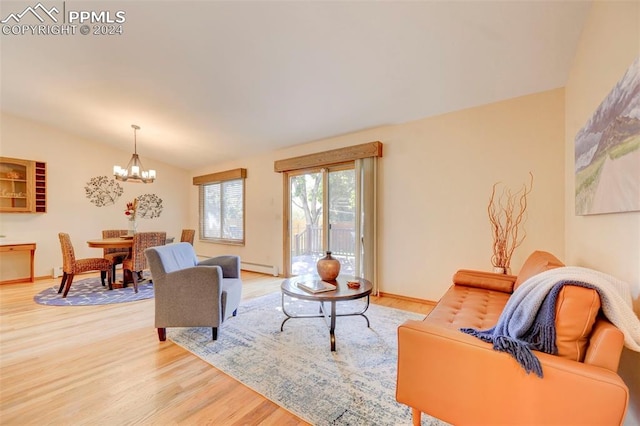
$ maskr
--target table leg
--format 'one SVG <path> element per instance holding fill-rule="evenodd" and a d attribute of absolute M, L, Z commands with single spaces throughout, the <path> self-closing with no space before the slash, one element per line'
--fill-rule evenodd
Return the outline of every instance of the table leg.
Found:
<path fill-rule="evenodd" d="M 34 261 L 35 251 L 35 247 L 34 245 L 34 249 L 30 250 L 30 282 L 34 283 Z"/>
<path fill-rule="evenodd" d="M 369 296 L 367 295 L 365 307 L 361 311 L 357 312 L 348 313 L 337 315 L 337 301 L 330 301 L 331 304 L 330 313 L 326 312 L 325 301 L 319 301 L 319 315 L 309 314 L 297 314 L 293 312 L 288 312 L 285 305 L 285 293 L 281 293 L 281 304 L 283 313 L 286 317 L 281 324 L 281 332 L 283 331 L 285 323 L 292 318 L 324 318 L 325 322 L 329 328 L 330 334 L 330 347 L 332 352 L 336 352 L 336 339 L 335 335 L 336 321 L 337 316 L 360 316 L 364 317 L 367 323 L 367 327 L 370 327 L 369 318 L 364 314 L 368 309 L 370 301 Z"/>
<path fill-rule="evenodd" d="M 290 319 L 293 317 L 286 311 L 285 304 L 285 294 L 283 293 L 282 292 L 281 301 L 282 310 L 286 317 L 283 321 L 281 325 L 281 332 L 283 332 L 283 328 L 285 323 Z"/>
<path fill-rule="evenodd" d="M 132 272 L 129 270 L 127 270 L 123 269 L 123 287 L 128 287 L 126 286 L 130 283 L 133 283 L 133 279 Z"/>
<path fill-rule="evenodd" d="M 330 331 L 330 335 L 331 351 L 334 352 L 336 351 L 335 333 L 336 317 L 336 302 L 332 300 L 331 305 L 331 312 Z"/>

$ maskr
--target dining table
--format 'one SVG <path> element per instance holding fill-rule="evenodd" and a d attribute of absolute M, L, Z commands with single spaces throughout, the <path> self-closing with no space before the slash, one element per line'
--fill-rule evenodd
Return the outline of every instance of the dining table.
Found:
<path fill-rule="evenodd" d="M 87 241 L 88 246 L 94 248 L 99 248 L 103 249 L 108 248 L 127 248 L 131 250 L 133 243 L 133 237 L 124 237 L 110 238 L 106 238 L 90 240 Z"/>
<path fill-rule="evenodd" d="M 129 253 L 128 257 L 131 257 L 131 252 L 133 244 L 133 236 L 124 236 L 120 237 L 108 238 L 95 239 L 87 241 L 88 246 L 92 248 L 97 248 L 101 249 L 112 248 L 128 249 Z M 131 271 L 123 270 L 123 278 L 122 282 L 116 282 L 115 277 L 112 277 L 112 287 L 117 288 L 126 287 L 129 283 L 133 283 L 133 278 L 131 274 Z"/>
<path fill-rule="evenodd" d="M 95 239 L 87 241 L 88 246 L 94 248 L 127 248 L 131 250 L 133 243 L 133 236 L 120 236 L 122 237 L 107 238 Z M 165 243 L 168 244 L 173 242 L 175 237 L 167 237 Z"/>
<path fill-rule="evenodd" d="M 128 249 L 130 258 L 133 245 L 133 236 L 120 236 L 122 237 L 104 238 L 88 240 L 87 243 L 89 247 L 102 249 L 109 248 L 115 248 Z M 123 280 L 120 284 L 115 282 L 115 277 L 113 277 L 113 288 L 126 287 L 129 283 L 133 283 L 133 278 L 130 271 L 125 270 L 123 273 Z M 166 244 L 172 243 L 175 237 L 166 237 Z"/>

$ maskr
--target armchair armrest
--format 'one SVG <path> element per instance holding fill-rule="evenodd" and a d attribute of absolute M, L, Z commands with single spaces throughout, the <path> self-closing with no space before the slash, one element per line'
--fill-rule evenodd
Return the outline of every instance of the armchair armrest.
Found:
<path fill-rule="evenodd" d="M 512 293 L 514 284 L 517 278 L 515 275 L 502 274 L 482 271 L 461 269 L 456 272 L 453 277 L 453 284 L 505 292 L 508 293 Z"/>
<path fill-rule="evenodd" d="M 628 388 L 614 371 L 569 360 L 548 354 L 535 352 L 541 362 L 544 376 L 540 378 L 533 374 L 528 375 L 510 355 L 493 350 L 491 345 L 455 329 L 450 329 L 422 321 L 407 321 L 398 328 L 398 369 L 396 398 L 399 402 L 453 424 L 513 424 L 521 421 L 530 424 L 622 424 L 628 403 Z"/>
<path fill-rule="evenodd" d="M 204 324 L 219 325 L 222 321 L 222 312 L 220 304 L 222 289 L 222 273 L 221 268 L 214 266 L 196 266 L 171 272 L 165 275 L 162 279 L 154 280 L 155 304 L 155 327 L 186 326 L 200 326 Z"/>
<path fill-rule="evenodd" d="M 233 255 L 224 255 L 210 258 L 199 262 L 197 266 L 220 266 L 222 270 L 222 278 L 240 278 L 240 257 Z"/>

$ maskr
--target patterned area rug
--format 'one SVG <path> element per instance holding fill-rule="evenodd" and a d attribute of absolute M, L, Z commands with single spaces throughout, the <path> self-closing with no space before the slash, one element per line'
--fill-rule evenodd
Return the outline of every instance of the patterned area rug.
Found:
<path fill-rule="evenodd" d="M 146 280 L 150 277 L 147 272 L 142 276 L 146 279 L 138 284 L 138 293 L 135 293 L 132 284 L 125 288 L 115 288 L 112 290 L 102 286 L 101 281 L 99 277 L 90 278 L 74 281 L 66 298 L 62 298 L 62 294 L 57 292 L 61 283 L 58 281 L 54 286 L 43 291 L 34 296 L 34 301 L 39 304 L 57 306 L 76 306 L 99 305 L 130 302 L 135 301 L 152 298 L 154 297 L 153 284 Z"/>
<path fill-rule="evenodd" d="M 169 328 L 166 333 L 171 340 L 281 406 L 313 425 L 411 425 L 410 408 L 395 402 L 395 390 L 397 363 L 397 327 L 407 319 L 423 319 L 423 315 L 375 305 L 371 305 L 366 313 L 372 326 L 367 329 L 366 320 L 359 316 L 337 317 L 336 334 L 336 352 L 330 352 L 329 330 L 322 318 L 304 318 L 287 320 L 282 333 L 279 329 L 285 316 L 282 312 L 280 293 L 273 294 L 242 302 L 238 310 L 238 315 L 227 320 L 219 330 L 217 342 L 211 341 L 211 328 Z M 287 298 L 287 311 L 299 313 L 318 313 L 318 304 Z M 338 313 L 360 310 L 364 301 L 338 302 Z M 438 420 L 423 414 L 422 425 L 445 425 Z"/>

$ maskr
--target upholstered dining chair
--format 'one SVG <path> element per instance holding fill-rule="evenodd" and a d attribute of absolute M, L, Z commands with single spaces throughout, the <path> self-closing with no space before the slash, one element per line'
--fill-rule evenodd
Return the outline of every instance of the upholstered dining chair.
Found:
<path fill-rule="evenodd" d="M 112 270 L 111 274 L 113 282 L 116 278 L 116 264 L 122 264 L 123 260 L 129 255 L 129 250 L 120 248 L 103 248 L 103 257 L 108 260 L 112 263 Z M 111 238 L 117 238 L 121 236 L 127 236 L 128 230 L 111 229 L 109 230 L 102 230 L 102 239 Z"/>
<path fill-rule="evenodd" d="M 144 252 L 147 248 L 165 245 L 166 239 L 166 232 L 138 232 L 133 237 L 131 256 L 123 260 L 123 273 L 130 272 L 133 283 L 135 293 L 138 293 L 138 281 L 141 277 L 142 272 L 147 268 L 147 260 L 144 254 Z"/>
<path fill-rule="evenodd" d="M 106 278 L 111 286 L 111 272 L 112 266 L 109 260 L 102 258 L 88 258 L 76 259 L 73 246 L 69 234 L 65 233 L 59 233 L 59 238 L 61 246 L 63 261 L 63 275 L 58 293 L 61 293 L 64 288 L 63 298 L 66 298 L 73 281 L 75 274 L 84 272 L 95 271 L 100 271 L 102 284 L 104 287 Z"/>
<path fill-rule="evenodd" d="M 187 242 L 193 245 L 195 233 L 195 230 L 191 229 L 183 229 L 182 232 L 180 242 Z"/>

